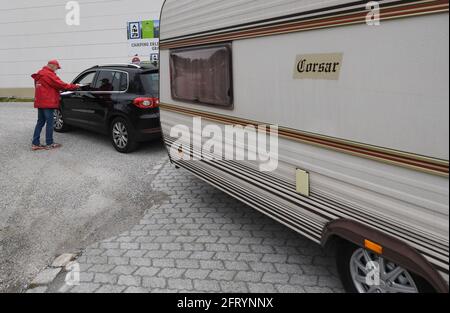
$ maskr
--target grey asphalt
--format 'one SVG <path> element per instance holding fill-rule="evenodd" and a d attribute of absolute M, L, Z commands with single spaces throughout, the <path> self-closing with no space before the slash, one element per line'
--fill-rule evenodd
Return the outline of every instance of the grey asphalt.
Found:
<path fill-rule="evenodd" d="M 64 277 L 60 277 L 51 285 L 28 292 L 261 292 L 343 292 L 342 287 L 336 273 L 333 254 L 292 231 L 201 181 L 183 169 L 176 170 L 168 161 L 165 150 L 160 143 L 148 143 L 134 154 L 122 155 L 114 151 L 107 137 L 79 130 L 64 134 L 56 134 L 56 141 L 64 145 L 62 149 L 53 151 L 30 152 L 30 143 L 36 116 L 31 104 L 0 104 L 0 142 L 3 148 L 0 152 L 1 171 L 0 184 L 0 291 L 23 291 L 25 286 L 60 253 L 80 252 L 81 281 L 78 286 L 64 286 Z"/>

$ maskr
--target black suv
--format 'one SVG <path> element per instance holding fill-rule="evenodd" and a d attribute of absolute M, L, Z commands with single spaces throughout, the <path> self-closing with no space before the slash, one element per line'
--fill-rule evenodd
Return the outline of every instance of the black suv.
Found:
<path fill-rule="evenodd" d="M 149 141 L 161 137 L 160 115 L 159 108 L 159 70 L 152 65 L 118 64 L 110 65 L 95 66 L 82 72 L 72 83 L 83 85 L 79 90 L 61 93 L 61 110 L 56 110 L 54 128 L 58 132 L 65 132 L 74 126 L 110 135 L 112 143 L 116 150 L 122 153 L 129 153 L 136 149 L 139 142 Z"/>

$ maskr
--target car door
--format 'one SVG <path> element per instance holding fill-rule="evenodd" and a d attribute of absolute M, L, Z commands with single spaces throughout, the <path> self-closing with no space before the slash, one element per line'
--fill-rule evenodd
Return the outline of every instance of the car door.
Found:
<path fill-rule="evenodd" d="M 101 69 L 99 72 L 93 92 L 93 109 L 95 112 L 91 117 L 91 122 L 100 130 L 105 130 L 106 122 L 109 112 L 113 111 L 115 104 L 117 104 L 119 100 L 119 96 L 128 90 L 128 73 L 118 70 Z"/>
<path fill-rule="evenodd" d="M 89 105 L 90 100 L 92 97 L 91 93 L 93 89 L 97 75 L 97 71 L 93 70 L 82 74 L 74 80 L 73 84 L 79 84 L 83 86 L 79 89 L 81 90 L 65 92 L 61 94 L 62 99 L 61 104 L 61 109 L 64 119 L 66 123 L 83 127 L 88 126 L 86 121 L 89 114 L 92 114 L 91 105 Z"/>

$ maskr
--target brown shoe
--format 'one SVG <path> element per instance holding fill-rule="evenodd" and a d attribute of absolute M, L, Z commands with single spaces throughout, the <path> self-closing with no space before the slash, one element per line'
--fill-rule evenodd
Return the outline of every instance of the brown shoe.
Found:
<path fill-rule="evenodd" d="M 47 146 L 37 145 L 39 146 L 35 145 L 32 145 L 32 151 L 39 151 L 48 149 L 45 147 Z"/>
<path fill-rule="evenodd" d="M 62 147 L 62 145 L 57 143 L 54 143 L 54 144 L 46 146 L 47 151 L 48 150 L 52 150 L 57 149 Z"/>

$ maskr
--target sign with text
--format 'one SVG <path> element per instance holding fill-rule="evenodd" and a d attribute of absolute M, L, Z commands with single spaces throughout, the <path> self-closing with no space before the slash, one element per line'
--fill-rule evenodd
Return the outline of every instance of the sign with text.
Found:
<path fill-rule="evenodd" d="M 328 80 L 339 80 L 343 59 L 343 53 L 333 53 L 331 54 L 306 54 L 297 56 L 294 71 L 294 79 L 305 79 Z"/>
<path fill-rule="evenodd" d="M 142 37 L 141 30 L 141 26 L 140 22 L 132 22 L 128 23 L 128 39 L 141 39 Z"/>
<path fill-rule="evenodd" d="M 129 22 L 127 27 L 128 33 L 129 57 L 138 57 L 142 61 L 151 61 L 151 59 L 155 59 L 155 54 L 159 56 L 159 39 L 160 25 L 159 20 L 144 20 L 146 21 L 133 22 Z"/>

